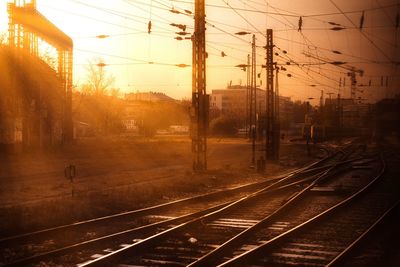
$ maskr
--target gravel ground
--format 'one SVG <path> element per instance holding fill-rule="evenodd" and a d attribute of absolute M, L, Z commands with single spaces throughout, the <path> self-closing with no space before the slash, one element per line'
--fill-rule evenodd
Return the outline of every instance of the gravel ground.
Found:
<path fill-rule="evenodd" d="M 74 144 L 56 150 L 41 152 L 28 152 L 0 157 L 2 164 L 0 171 L 0 237 L 96 217 L 152 205 L 191 195 L 205 193 L 210 191 L 252 182 L 274 176 L 298 166 L 302 166 L 324 153 L 315 147 L 312 157 L 307 156 L 304 143 L 291 143 L 285 140 L 281 145 L 280 162 L 268 163 L 266 174 L 258 174 L 250 167 L 251 145 L 247 140 L 239 138 L 210 138 L 208 142 L 208 171 L 197 175 L 191 171 L 191 140 L 184 136 L 159 136 L 151 139 L 129 136 L 80 139 Z M 64 167 L 71 164 L 76 166 L 76 175 L 72 183 L 64 177 Z M 262 155 L 263 151 L 257 151 L 257 158 Z"/>

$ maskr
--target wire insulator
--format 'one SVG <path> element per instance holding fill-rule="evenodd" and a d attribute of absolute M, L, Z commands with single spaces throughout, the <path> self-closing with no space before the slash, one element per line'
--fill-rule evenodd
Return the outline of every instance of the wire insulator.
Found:
<path fill-rule="evenodd" d="M 364 22 L 364 12 L 363 10 L 362 15 L 360 19 L 360 22 L 359 29 L 362 30 Z"/>
<path fill-rule="evenodd" d="M 302 31 L 303 21 L 302 17 L 300 16 L 298 23 L 298 31 L 301 32 Z"/>

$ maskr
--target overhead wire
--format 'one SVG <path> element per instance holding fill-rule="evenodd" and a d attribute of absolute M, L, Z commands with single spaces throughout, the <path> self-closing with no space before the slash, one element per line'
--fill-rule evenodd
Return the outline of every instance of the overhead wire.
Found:
<path fill-rule="evenodd" d="M 157 65 L 172 66 L 176 66 L 181 64 L 175 63 L 170 63 L 162 62 L 152 61 L 141 59 L 128 57 L 100 52 L 78 48 L 73 48 L 76 50 L 80 52 L 88 53 L 93 54 L 110 57 L 122 59 L 126 60 L 131 61 L 134 63 L 142 63 L 152 65 Z M 186 67 L 191 65 L 188 64 L 184 64 Z M 105 64 L 108 65 L 113 65 L 111 64 Z"/>
<path fill-rule="evenodd" d="M 118 36 L 133 35 L 138 34 L 147 33 L 145 30 L 124 25 L 103 20 L 93 17 L 73 12 L 65 10 L 66 9 L 61 9 L 46 5 L 41 5 L 41 8 L 42 7 L 54 10 L 76 16 L 84 18 L 98 22 L 125 29 L 134 31 L 135 32 L 121 33 L 113 33 L 104 35 L 108 38 L 109 37 Z M 165 32 L 156 31 L 155 34 L 161 37 L 166 37 L 170 38 L 172 36 L 167 36 L 162 34 L 171 33 L 173 33 L 173 31 L 163 31 Z M 96 38 L 100 38 L 96 35 L 93 35 L 89 36 L 77 36 L 73 38 L 75 39 L 83 39 Z"/>
<path fill-rule="evenodd" d="M 143 29 L 133 28 L 128 26 L 115 23 L 103 20 L 93 17 L 82 14 L 80 14 L 62 9 L 57 8 L 50 6 L 45 5 L 41 5 L 41 6 L 54 10 L 76 16 L 88 19 L 95 21 L 113 26 L 114 26 L 131 30 L 141 31 Z"/>
<path fill-rule="evenodd" d="M 236 11 L 236 13 L 248 23 L 249 23 L 247 19 L 244 18 L 241 14 Z M 313 71 L 316 73 L 322 76 L 324 76 L 324 77 L 329 79 L 331 77 L 325 76 L 327 75 L 323 75 L 319 72 L 317 72 Z M 224 0 L 222 0 L 223 2 L 227 4 L 231 9 L 233 7 L 231 6 Z M 254 26 L 254 25 L 251 26 L 254 28 L 259 32 L 261 32 L 256 28 Z"/>
<path fill-rule="evenodd" d="M 360 30 L 359 32 L 377 49 L 380 53 L 386 57 L 386 59 L 391 60 L 391 59 L 380 47 L 376 45 L 374 41 L 369 38 L 364 32 L 365 31 Z M 349 18 L 347 14 L 343 12 L 341 8 L 332 0 L 329 0 L 332 4 L 333 5 L 340 11 L 351 24 L 355 27 L 357 27 L 357 25 Z"/>
<path fill-rule="evenodd" d="M 220 0 L 222 1 L 230 8 L 239 16 L 249 25 L 257 32 L 264 36 L 266 35 L 263 33 L 256 27 L 246 18 L 242 15 L 234 8 L 225 0 Z"/>
<path fill-rule="evenodd" d="M 254 9 L 246 9 L 238 7 L 235 7 L 236 10 L 241 11 L 259 13 L 269 15 L 277 15 L 291 17 L 298 17 L 298 15 L 296 14 L 283 13 L 275 12 L 268 12 L 260 10 Z M 395 6 L 398 4 L 389 4 L 384 6 L 360 10 L 346 11 L 345 14 L 352 14 L 362 12 L 363 10 L 367 11 L 380 10 L 378 9 L 390 8 Z M 322 13 L 310 14 L 306 14 L 302 17 L 320 17 L 337 15 L 341 15 L 343 13 L 337 12 L 333 12 L 329 13 Z M 211 7 L 225 9 L 229 9 L 229 7 L 220 5 L 212 4 L 208 4 L 207 2 L 206 6 Z M 182 3 L 189 4 L 193 4 L 193 1 L 177 0 L 169 0 L 172 2 Z M 245 0 L 250 2 L 254 2 L 255 1 Z"/>
<path fill-rule="evenodd" d="M 218 25 L 222 25 L 223 22 L 219 22 L 214 20 L 210 23 L 211 19 L 206 19 L 208 20 L 207 24 L 213 28 L 214 28 L 219 31 L 223 34 L 226 34 L 238 40 L 239 40 L 247 45 L 251 43 L 247 40 L 238 36 L 227 30 L 225 30 Z M 155 0 L 154 1 L 165 7 L 167 7 L 162 10 L 169 11 L 168 5 L 166 5 L 159 1 Z M 253 27 L 258 33 L 263 35 L 264 37 L 264 34 L 253 25 Z M 230 46 L 230 48 L 238 50 L 235 46 L 237 46 L 237 44 L 231 44 L 235 47 Z M 304 44 L 309 45 L 306 40 L 304 43 L 299 42 L 297 43 L 304 45 Z M 282 11 L 282 14 L 277 14 L 279 13 L 274 11 L 275 15 L 280 15 L 284 16 Z M 226 24 L 223 26 L 229 26 L 233 28 L 236 26 Z M 371 60 L 372 63 L 380 64 L 380 62 L 378 62 Z M 325 51 L 333 52 L 332 51 L 332 49 L 325 49 Z M 250 9 L 246 10 L 242 10 L 238 9 L 237 10 L 249 12 Z M 219 50 L 219 48 L 217 48 L 209 46 L 211 48 L 216 49 L 214 50 Z M 124 1 L 127 2 L 134 2 L 136 3 L 138 1 Z M 296 17 L 296 15 L 291 15 L 293 16 L 286 16 L 289 17 Z M 176 65 L 174 64 L 166 63 L 168 64 L 166 65 Z M 182 1 L 171 1 L 174 2 L 184 2 Z M 242 50 L 242 52 L 247 53 L 249 52 Z M 142 64 L 148 64 L 148 60 L 147 63 L 143 62 Z M 232 9 L 233 6 L 227 8 Z M 118 34 L 116 34 L 112 36 L 118 36 Z M 219 46 L 223 44 L 215 44 Z M 308 66 L 312 66 L 310 62 Z M 161 9 L 163 7 L 157 6 Z M 336 14 L 342 14 L 342 12 L 338 13 Z M 235 59 L 240 60 L 239 58 L 235 58 Z M 318 62 L 314 65 L 317 66 Z M 289 25 L 285 24 L 283 25 L 287 26 Z M 322 49 L 319 46 L 318 49 Z M 252 7 L 248 5 L 251 9 Z M 176 7 L 174 7 L 178 9 L 180 8 Z M 304 17 L 309 17 L 305 15 Z M 249 1 L 252 2 L 256 2 L 254 1 Z M 167 30 L 166 32 L 163 33 L 167 33 Z M 345 55 L 344 52 L 343 55 Z M 164 20 L 167 21 L 169 20 Z M 259 55 L 262 56 L 264 55 Z M 163 62 L 158 62 L 161 63 Z M 226 67 L 228 66 L 223 66 Z"/>
<path fill-rule="evenodd" d="M 83 5 L 109 14 L 137 22 L 143 24 L 147 26 L 148 20 L 146 17 L 137 15 L 137 14 L 128 13 L 107 8 L 97 6 L 86 3 L 76 0 L 69 0 L 67 1 L 73 2 L 77 4 Z M 155 22 L 170 26 L 168 25 L 172 22 L 170 20 L 166 19 L 163 17 L 156 14 L 153 15 L 158 18 L 159 18 L 159 20 L 152 18 L 152 21 Z M 125 3 L 136 8 L 144 13 L 148 12 L 144 9 L 135 5 L 130 1 L 126 0 L 124 0 Z M 173 32 L 174 31 L 170 28 L 166 28 L 158 26 L 157 27 L 164 30 L 165 30 Z M 160 7 L 156 5 L 151 6 L 154 8 L 159 8 L 160 10 Z M 149 7 L 152 5 L 148 4 L 144 4 Z M 162 7 L 163 10 L 168 11 L 170 10 L 163 8 Z M 137 20 L 140 19 L 142 20 Z"/>
<path fill-rule="evenodd" d="M 97 7 L 83 3 L 79 1 L 73 0 L 69 0 L 79 4 L 83 4 L 89 7 L 98 9 L 105 12 L 110 12 L 115 15 L 124 17 L 125 18 L 129 18 L 123 15 L 125 14 L 118 14 L 118 13 L 114 11 L 109 9 L 105 9 Z M 118 36 L 123 35 L 136 34 L 141 32 L 139 30 L 138 32 L 132 33 L 113 34 L 108 35 L 110 36 Z M 111 25 L 114 25 L 114 23 L 111 23 L 105 21 L 103 22 Z M 224 31 L 218 27 L 215 27 L 216 29 Z M 126 26 L 118 25 L 118 26 L 122 27 L 127 28 Z M 175 65 L 173 64 L 163 64 L 166 65 Z M 169 37 L 167 36 L 166 36 L 158 35 L 164 37 Z M 142 18 L 144 18 L 143 16 Z M 87 50 L 86 52 L 88 52 Z M 226 35 L 226 32 L 225 33 Z"/>
<path fill-rule="evenodd" d="M 262 34 L 263 35 L 264 35 L 260 30 L 253 25 L 245 18 L 236 10 L 231 6 L 224 0 L 222 0 L 225 4 L 235 11 L 235 13 L 236 13 L 243 19 L 258 32 Z M 326 78 L 330 79 L 330 77 L 325 75 L 320 74 L 322 73 L 316 72 L 314 70 L 315 73 L 325 77 Z M 300 67 L 300 70 L 301 68 L 304 72 L 304 70 Z M 307 76 L 308 74 L 311 78 L 311 76 L 307 73 Z M 296 64 L 296 65 L 300 66 L 297 64 Z"/>
<path fill-rule="evenodd" d="M 304 65 L 300 65 L 300 64 L 296 62 L 285 53 L 284 55 L 291 61 L 297 64 L 295 65 L 298 66 L 302 71 L 306 72 L 307 75 L 311 77 L 308 72 L 304 71 L 303 69 Z M 328 76 L 324 75 L 319 72 L 318 72 L 311 70 L 313 72 L 321 76 L 323 76 L 323 77 L 331 80 L 332 79 Z M 295 26 L 285 17 L 283 17 L 287 22 L 293 26 Z M 275 10 L 276 10 L 275 7 L 272 6 L 267 3 L 269 7 L 270 7 Z M 301 33 L 303 36 L 304 39 L 305 37 L 305 36 Z M 275 46 L 278 48 L 280 47 Z M 314 79 L 313 76 L 312 79 Z"/>

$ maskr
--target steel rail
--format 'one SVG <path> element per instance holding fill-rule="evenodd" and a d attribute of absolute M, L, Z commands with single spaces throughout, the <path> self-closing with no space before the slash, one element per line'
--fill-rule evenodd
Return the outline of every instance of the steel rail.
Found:
<path fill-rule="evenodd" d="M 386 168 L 386 164 L 382 156 L 381 157 L 382 167 L 379 173 L 365 186 L 359 190 L 355 193 L 345 199 L 332 207 L 326 210 L 303 223 L 294 227 L 287 231 L 271 239 L 257 247 L 248 251 L 229 260 L 217 266 L 220 267 L 233 266 L 237 266 L 244 263 L 244 261 L 248 258 L 263 250 L 265 250 L 272 247 L 285 238 L 305 228 L 322 220 L 326 217 L 330 215 L 353 202 L 353 201 L 362 196 L 376 184 L 381 178 L 385 172 Z"/>
<path fill-rule="evenodd" d="M 69 228 L 78 227 L 83 225 L 87 226 L 88 225 L 126 216 L 130 216 L 152 211 L 170 206 L 204 198 L 216 196 L 228 192 L 232 193 L 237 191 L 255 188 L 267 185 L 269 185 L 245 197 L 254 195 L 265 192 L 282 183 L 298 175 L 322 171 L 333 166 L 331 165 L 315 167 L 333 158 L 340 153 L 340 151 L 306 166 L 290 172 L 282 176 L 264 181 L 249 184 L 228 189 L 200 195 L 154 206 L 133 211 L 130 211 L 117 214 L 71 224 L 38 231 L 31 233 L 23 234 L 18 236 L 1 239 L 0 242 L 13 241 L 24 238 L 31 238 L 37 235 L 44 234 L 48 234 L 52 232 L 65 230 Z M 122 235 L 132 233 L 152 227 L 164 225 L 175 222 L 178 220 L 182 220 L 194 215 L 184 215 L 176 218 L 146 225 L 103 236 L 90 240 L 88 240 L 52 250 L 47 252 L 41 253 L 9 263 L 7 266 L 20 266 L 28 263 L 58 255 L 81 248 L 90 246 L 103 241 L 103 242 Z M 306 182 L 314 178 L 311 177 L 286 185 L 286 187 Z M 224 203 L 221 207 L 225 206 Z"/>
<path fill-rule="evenodd" d="M 206 219 L 211 219 L 211 218 L 229 210 L 229 209 L 236 208 L 242 205 L 244 202 L 268 192 L 268 193 L 282 189 L 286 189 L 288 185 L 284 185 L 281 187 L 275 188 L 271 187 L 262 189 L 248 196 L 244 197 L 225 206 L 220 209 L 199 217 L 181 224 L 169 229 L 140 241 L 129 246 L 127 246 L 111 253 L 79 266 L 83 267 L 90 266 L 108 266 L 122 257 L 128 254 L 135 252 L 137 253 L 146 249 L 154 244 L 158 243 L 160 239 L 167 237 L 175 232 L 180 230 L 185 229 L 193 224 L 200 222 Z M 295 182 L 290 185 L 294 186 L 299 183 Z M 303 180 L 300 182 L 304 182 Z"/>
<path fill-rule="evenodd" d="M 107 266 L 128 254 L 134 253 L 134 252 L 138 253 L 155 244 L 161 239 L 192 224 L 196 223 L 205 219 L 210 219 L 214 216 L 216 216 L 223 212 L 225 212 L 232 208 L 236 208 L 244 202 L 252 198 L 260 195 L 267 192 L 271 192 L 271 190 L 276 190 L 285 188 L 289 185 L 284 185 L 280 187 L 276 188 L 276 186 L 280 185 L 283 181 L 289 180 L 290 176 L 280 180 L 273 184 L 255 192 L 232 203 L 218 210 L 198 218 L 192 220 L 153 236 L 133 244 L 120 249 L 109 254 L 98 258 L 87 263 L 79 265 L 83 267 L 90 266 Z M 327 175 L 332 168 L 336 167 L 340 163 L 336 163 L 329 166 L 328 170 L 323 171 L 322 174 L 317 175 L 313 180 L 318 180 Z M 300 181 L 301 182 L 305 182 L 311 180 L 309 177 Z M 292 196 L 288 201 L 291 202 L 295 198 Z M 298 184 L 300 182 L 295 182 L 291 184 L 294 185 Z M 305 190 L 300 191 L 305 193 Z M 345 155 L 347 153 L 342 153 Z M 316 183 L 312 183 L 313 185 Z"/>
<path fill-rule="evenodd" d="M 381 215 L 371 226 L 367 229 L 355 240 L 349 245 L 339 254 L 326 265 L 326 267 L 343 266 L 342 264 L 345 258 L 346 257 L 361 243 L 376 227 L 382 223 L 391 212 L 400 206 L 400 200 L 399 200 L 392 206 Z"/>
<path fill-rule="evenodd" d="M 70 252 L 75 250 L 87 248 L 94 245 L 98 244 L 100 242 L 109 241 L 113 239 L 124 235 L 137 233 L 145 231 L 154 230 L 160 227 L 167 227 L 174 224 L 180 224 L 186 221 L 220 209 L 225 206 L 231 203 L 231 201 L 221 204 L 199 211 L 189 214 L 184 215 L 174 218 L 138 227 L 131 229 L 126 230 L 116 233 L 82 242 L 65 247 L 29 257 L 12 262 L 1 266 L 6 267 L 13 267 L 26 266 L 45 259 Z"/>
<path fill-rule="evenodd" d="M 270 179 L 259 182 L 256 182 L 238 186 L 233 188 L 219 190 L 214 192 L 202 194 L 193 197 L 189 197 L 172 201 L 171 202 L 163 203 L 149 207 L 119 213 L 87 220 L 77 222 L 69 224 L 48 228 L 32 232 L 1 238 L 0 239 L 0 244 L 5 242 L 14 241 L 24 238 L 31 238 L 38 235 L 47 234 L 57 231 L 71 229 L 84 225 L 88 225 L 112 219 L 128 216 L 137 215 L 141 213 L 151 212 L 158 209 L 167 208 L 173 205 L 180 204 L 204 198 L 216 196 L 220 194 L 224 194 L 228 192 L 232 192 L 249 189 L 265 186 L 265 184 L 273 183 L 273 182 L 290 177 L 303 172 L 311 172 L 317 170 L 325 168 L 325 166 L 316 167 L 314 170 L 314 167 L 334 157 L 334 156 L 340 152 L 336 152 L 336 153 L 308 165 Z"/>
<path fill-rule="evenodd" d="M 217 248 L 195 261 L 188 265 L 192 267 L 197 266 L 205 266 L 209 265 L 214 259 L 220 257 L 224 252 L 224 250 L 231 248 L 235 246 L 237 241 L 241 240 L 267 223 L 268 223 L 281 213 L 292 205 L 320 181 L 332 175 L 330 172 L 339 166 L 352 161 L 353 160 L 348 160 L 334 164 L 313 180 L 310 184 L 294 195 L 283 205 L 253 226 L 248 228 L 237 235 L 231 238 L 222 244 Z M 304 180 L 312 180 L 307 178 Z"/>
<path fill-rule="evenodd" d="M 5 266 L 19 266 L 31 264 L 47 258 L 52 257 L 63 254 L 80 249 L 83 249 L 97 244 L 100 242 L 104 242 L 112 240 L 114 238 L 120 237 L 127 234 L 132 234 L 136 233 L 140 231 L 146 230 L 157 227 L 166 226 L 166 225 L 189 220 L 193 217 L 197 217 L 203 214 L 206 214 L 212 211 L 222 209 L 234 201 L 230 201 L 220 205 L 216 205 L 217 209 L 214 207 L 201 211 L 186 215 L 183 215 L 177 218 L 170 219 L 126 230 L 108 235 L 85 241 L 74 244 L 35 255 L 28 257 L 6 264 Z M 270 192 L 295 186 L 309 181 L 315 179 L 316 173 L 315 175 L 296 181 L 281 186 L 277 188 L 273 185 L 278 185 L 282 179 L 276 179 L 278 181 L 272 185 L 268 186 L 252 194 L 256 195 L 258 194 Z M 317 171 L 322 171 L 332 165 L 328 165 L 328 166 L 324 168 L 320 167 L 310 170 Z M 293 178 L 291 176 L 284 178 Z M 238 200 L 240 200 L 247 197 L 244 197 Z"/>

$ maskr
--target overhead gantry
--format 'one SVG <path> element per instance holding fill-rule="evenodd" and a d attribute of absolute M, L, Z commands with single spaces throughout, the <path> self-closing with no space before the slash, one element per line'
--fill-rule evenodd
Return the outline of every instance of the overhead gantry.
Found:
<path fill-rule="evenodd" d="M 73 40 L 59 29 L 36 9 L 36 0 L 27 1 L 23 0 L 14 0 L 14 2 L 8 3 L 7 7 L 9 18 L 9 34 L 8 39 L 10 47 L 27 50 L 33 56 L 39 57 L 39 53 L 38 40 L 39 38 L 57 50 L 57 74 L 63 88 L 63 125 L 62 129 L 63 133 L 63 142 L 71 142 L 73 138 L 72 105 L 72 85 L 73 63 Z"/>

